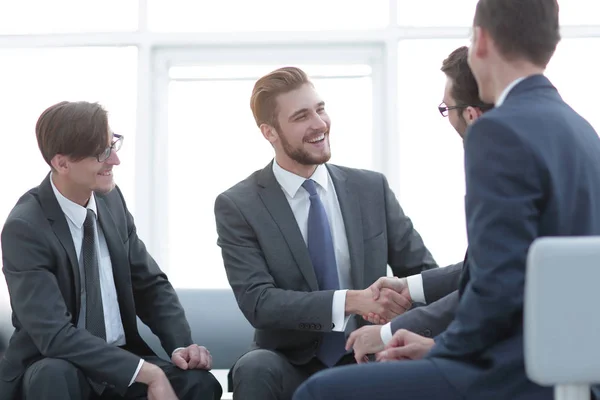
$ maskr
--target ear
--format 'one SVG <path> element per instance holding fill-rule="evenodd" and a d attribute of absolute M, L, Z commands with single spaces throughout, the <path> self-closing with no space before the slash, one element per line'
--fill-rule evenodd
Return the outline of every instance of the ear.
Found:
<path fill-rule="evenodd" d="M 473 35 L 470 52 L 478 58 L 482 58 L 486 56 L 488 52 L 489 40 L 489 36 L 487 31 L 477 26 L 473 28 Z"/>
<path fill-rule="evenodd" d="M 60 154 L 56 154 L 51 160 L 51 165 L 55 171 L 59 174 L 63 174 L 67 172 L 69 168 L 69 160 L 67 156 Z"/>
<path fill-rule="evenodd" d="M 463 112 L 463 116 L 468 125 L 470 125 L 476 121 L 482 114 L 481 108 L 469 106 Z"/>
<path fill-rule="evenodd" d="M 273 143 L 278 139 L 278 135 L 276 130 L 275 129 L 275 128 L 268 124 L 264 123 L 260 125 L 260 128 L 261 132 L 265 138 L 266 139 L 271 143 Z"/>

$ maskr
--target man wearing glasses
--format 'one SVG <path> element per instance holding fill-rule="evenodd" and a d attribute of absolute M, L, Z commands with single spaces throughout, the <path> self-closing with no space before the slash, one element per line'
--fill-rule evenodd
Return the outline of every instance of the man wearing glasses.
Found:
<path fill-rule="evenodd" d="M 424 340 L 429 340 L 444 331 L 453 319 L 459 300 L 458 291 L 460 274 L 464 263 L 459 263 L 444 268 L 434 269 L 402 279 L 382 277 L 371 287 L 376 291 L 387 288 L 408 294 L 414 303 L 426 303 L 427 306 L 415 308 L 395 318 L 390 322 L 382 326 L 366 326 L 357 330 L 350 335 L 347 346 L 353 348 L 357 362 L 361 363 L 365 355 L 377 353 L 377 358 L 382 361 L 397 360 L 409 358 L 419 352 L 427 350 L 425 346 L 401 347 L 394 347 L 394 343 L 399 343 L 404 335 L 410 334 L 406 330 L 423 336 Z M 464 46 L 456 49 L 443 61 L 441 70 L 446 76 L 446 83 L 442 102 L 438 107 L 440 114 L 447 119 L 463 140 L 468 127 L 485 112 L 493 108 L 492 104 L 485 103 L 480 100 L 477 83 L 468 64 L 468 48 Z"/>
<path fill-rule="evenodd" d="M 100 105 L 86 102 L 60 102 L 44 111 L 37 122 L 36 133 L 39 148 L 51 171 L 42 183 L 22 196 L 7 219 L 2 232 L 3 269 L 9 289 L 15 330 L 0 365 L 0 399 L 78 399 L 137 398 L 147 396 L 152 399 L 219 399 L 223 390 L 209 371 L 212 361 L 207 349 L 193 343 L 189 326 L 174 289 L 137 236 L 133 218 L 127 209 L 121 192 L 113 181 L 113 168 L 121 163 L 117 155 L 124 138 L 110 131 L 106 112 Z M 172 364 L 158 358 L 141 338 L 137 330 L 136 315 L 158 336 L 167 354 L 172 354 Z"/>

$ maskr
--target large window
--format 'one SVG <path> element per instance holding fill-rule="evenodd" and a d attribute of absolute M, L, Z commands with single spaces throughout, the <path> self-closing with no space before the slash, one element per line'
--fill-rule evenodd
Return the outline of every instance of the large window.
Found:
<path fill-rule="evenodd" d="M 136 71 L 137 51 L 134 47 L 116 48 L 89 48 L 4 49 L 0 49 L 0 60 L 5 60 L 0 67 L 0 105 L 2 125 L 0 135 L 3 151 L 0 160 L 2 194 L 0 198 L 0 227 L 4 224 L 6 217 L 21 195 L 31 188 L 37 186 L 50 170 L 39 152 L 35 135 L 35 124 L 41 113 L 48 107 L 63 100 L 74 101 L 83 100 L 101 103 L 109 111 L 109 122 L 114 131 L 125 135 L 124 145 L 120 152 L 121 165 L 115 168 L 115 178 L 122 189 L 131 210 L 135 214 L 134 172 L 136 127 Z"/>
<path fill-rule="evenodd" d="M 238 0 L 202 1 L 192 0 L 149 0 L 149 29 L 164 32 L 215 32 L 278 31 L 317 31 L 342 29 L 353 30 L 382 29 L 388 24 L 389 2 L 384 0 L 369 1 L 361 0 L 305 0 L 300 3 L 293 3 L 277 0 L 256 0 L 252 1 Z"/>
<path fill-rule="evenodd" d="M 178 287 L 228 287 L 220 251 L 216 244 L 217 236 L 213 209 L 216 196 L 257 170 L 263 168 L 273 159 L 273 151 L 270 145 L 262 136 L 254 121 L 248 104 L 255 80 L 279 66 L 220 65 L 207 67 L 171 67 L 168 100 L 168 232 L 163 238 L 168 241 L 168 265 L 170 278 Z M 332 163 L 372 169 L 371 145 L 373 128 L 372 113 L 372 86 L 371 69 L 368 65 L 307 65 L 302 67 L 312 77 L 317 90 L 326 102 L 326 107 L 332 120 L 331 137 Z"/>
<path fill-rule="evenodd" d="M 398 108 L 399 128 L 399 148 L 395 149 L 399 159 L 399 171 L 398 193 L 401 204 L 437 261 L 441 265 L 447 265 L 462 260 L 467 246 L 464 207 L 465 184 L 464 180 L 462 140 L 446 119 L 441 116 L 437 108 L 442 101 L 446 76 L 440 71 L 443 60 L 457 47 L 467 44 L 466 40 L 407 40 L 400 42 L 398 52 L 406 61 L 401 63 L 398 70 L 399 94 Z"/>
<path fill-rule="evenodd" d="M 600 38 L 595 38 L 576 39 L 563 39 L 559 44 L 555 55 L 548 66 L 547 76 L 557 88 L 564 100 L 593 125 L 596 131 L 600 133 L 600 115 L 598 111 L 596 96 L 600 91 L 600 80 L 598 76 L 597 55 L 600 50 Z"/>
<path fill-rule="evenodd" d="M 20 0 L 18 1 L 3 1 L 0 5 L 0 35 L 5 34 L 15 35 L 100 32 L 133 31 L 137 30 L 138 14 L 138 0 L 105 0 L 101 1 L 79 0 Z"/>
<path fill-rule="evenodd" d="M 298 65 L 308 72 L 325 101 L 332 120 L 332 163 L 377 170 L 386 174 L 404 209 L 441 266 L 461 260 L 467 245 L 464 209 L 463 147 L 460 138 L 436 108 L 442 99 L 445 78 L 440 70 L 441 62 L 454 48 L 467 43 L 477 1 L 345 0 L 307 0 L 292 7 L 277 0 L 227 0 L 210 2 L 193 0 L 24 0 L 0 2 L 0 107 L 3 122 L 0 137 L 6 150 L 0 160 L 4 173 L 0 203 L 0 225 L 22 193 L 41 182 L 48 170 L 38 151 L 34 133 L 35 122 L 43 109 L 61 100 L 99 101 L 108 109 L 112 129 L 126 136 L 115 175 L 149 250 L 178 287 L 227 287 L 227 283 L 216 236 L 213 208 L 216 195 L 266 165 L 274 154 L 254 123 L 248 100 L 256 78 L 282 65 Z M 600 90 L 595 57 L 600 48 L 600 2 L 588 0 L 560 0 L 563 40 L 546 72 L 565 100 L 600 130 L 595 96 Z"/>

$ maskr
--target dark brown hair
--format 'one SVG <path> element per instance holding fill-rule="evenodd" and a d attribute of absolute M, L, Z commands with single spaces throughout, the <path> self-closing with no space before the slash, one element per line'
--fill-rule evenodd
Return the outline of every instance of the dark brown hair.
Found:
<path fill-rule="evenodd" d="M 503 56 L 510 60 L 521 58 L 528 60 L 537 66 L 545 68 L 553 55 L 560 39 L 559 22 L 559 8 L 556 0 L 479 0 L 476 9 L 473 26 L 482 28 L 488 32 L 498 47 Z"/>
<path fill-rule="evenodd" d="M 458 105 L 473 106 L 477 106 L 484 112 L 494 107 L 492 104 L 485 103 L 480 99 L 478 86 L 474 76 L 468 64 L 468 49 L 465 45 L 455 50 L 443 61 L 441 69 L 452 82 L 452 87 L 451 94 Z"/>
<path fill-rule="evenodd" d="M 300 88 L 303 84 L 312 84 L 305 72 L 296 67 L 283 67 L 269 73 L 258 80 L 255 84 L 251 96 L 250 105 L 257 127 L 266 123 L 279 129 L 277 118 L 278 113 L 276 100 L 278 96 Z"/>
<path fill-rule="evenodd" d="M 67 155 L 75 161 L 99 154 L 108 147 L 108 120 L 106 111 L 99 103 L 79 102 L 70 102 L 64 101 L 51 106 L 44 111 L 39 118 L 36 125 L 36 135 L 39 148 L 46 162 L 50 165 L 53 157 L 57 154 Z"/>

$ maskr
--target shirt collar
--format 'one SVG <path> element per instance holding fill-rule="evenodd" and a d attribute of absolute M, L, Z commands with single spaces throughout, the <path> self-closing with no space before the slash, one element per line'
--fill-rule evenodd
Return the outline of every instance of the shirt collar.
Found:
<path fill-rule="evenodd" d="M 53 181 L 52 174 L 50 180 L 53 191 L 62 210 L 65 215 L 76 227 L 81 228 L 87 216 L 87 209 L 91 209 L 96 217 L 97 219 L 97 208 L 94 194 L 93 193 L 88 202 L 87 207 L 83 207 L 62 195 L 56 187 Z"/>
<path fill-rule="evenodd" d="M 495 104 L 496 108 L 502 105 L 506 99 L 506 98 L 512 89 L 519 83 L 525 79 L 525 77 L 522 77 L 515 80 L 508 85 L 501 94 Z"/>
<path fill-rule="evenodd" d="M 273 172 L 277 181 L 285 192 L 293 199 L 306 179 L 305 178 L 283 169 L 275 160 L 273 163 Z M 326 191 L 328 190 L 329 175 L 325 165 L 321 163 L 316 169 L 312 176 L 308 178 L 313 180 Z"/>

